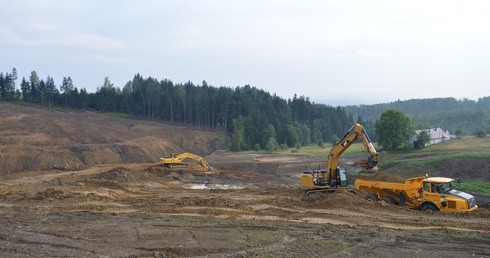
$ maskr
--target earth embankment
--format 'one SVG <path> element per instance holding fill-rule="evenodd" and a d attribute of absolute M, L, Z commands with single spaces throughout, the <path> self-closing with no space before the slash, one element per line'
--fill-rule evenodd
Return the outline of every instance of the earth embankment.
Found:
<path fill-rule="evenodd" d="M 59 109 L 50 109 L 37 106 L 27 106 L 16 104 L 0 102 L 0 153 L 2 161 L 0 165 L 0 173 L 41 169 L 70 169 L 99 164 L 157 162 L 160 157 L 166 154 L 187 151 L 191 151 L 199 155 L 207 155 L 213 151 L 212 146 L 215 133 L 165 123 L 117 118 L 91 111 L 78 111 Z"/>

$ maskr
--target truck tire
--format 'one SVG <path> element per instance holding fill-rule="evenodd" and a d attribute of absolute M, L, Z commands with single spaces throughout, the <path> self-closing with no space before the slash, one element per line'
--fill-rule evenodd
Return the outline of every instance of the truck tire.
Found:
<path fill-rule="evenodd" d="M 423 204 L 420 210 L 423 212 L 430 212 L 430 213 L 439 211 L 439 210 L 434 204 L 430 203 L 427 203 Z"/>
<path fill-rule="evenodd" d="M 373 203 L 378 201 L 378 200 L 377 196 L 371 193 L 370 193 L 366 195 L 364 199 L 369 203 Z"/>
<path fill-rule="evenodd" d="M 380 200 L 383 201 L 387 204 L 392 205 L 396 205 L 396 201 L 391 197 L 384 197 Z"/>

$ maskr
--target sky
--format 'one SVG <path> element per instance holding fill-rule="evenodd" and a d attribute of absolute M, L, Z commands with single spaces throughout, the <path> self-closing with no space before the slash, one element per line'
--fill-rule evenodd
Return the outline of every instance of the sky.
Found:
<path fill-rule="evenodd" d="M 209 85 L 231 87 L 251 85 L 287 99 L 296 95 L 309 97 L 313 101 L 333 105 L 375 104 L 417 98 L 453 97 L 475 99 L 490 95 L 490 1 L 482 0 L 422 0 L 401 1 L 329 0 L 181 0 L 175 1 L 153 0 L 0 0 L 0 72 L 10 72 L 14 66 L 20 77 L 28 78 L 33 69 L 44 80 L 49 74 L 59 86 L 63 77 L 71 77 L 75 87 L 95 92 L 107 76 L 114 85 L 121 88 L 138 72 L 144 77 L 170 80 L 176 83 L 192 82 L 200 85 L 205 80 Z"/>

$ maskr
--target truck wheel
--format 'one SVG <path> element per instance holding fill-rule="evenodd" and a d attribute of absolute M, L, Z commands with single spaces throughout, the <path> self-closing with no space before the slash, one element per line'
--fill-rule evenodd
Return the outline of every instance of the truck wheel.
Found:
<path fill-rule="evenodd" d="M 393 198 L 389 197 L 384 197 L 380 200 L 383 201 L 387 204 L 392 205 L 396 205 L 396 202 Z"/>
<path fill-rule="evenodd" d="M 371 193 L 370 193 L 366 195 L 364 199 L 369 203 L 373 203 L 378 201 L 378 200 L 377 196 Z"/>
<path fill-rule="evenodd" d="M 423 212 L 431 212 L 429 213 L 435 212 L 440 210 L 433 204 L 431 203 L 426 203 L 422 205 L 421 210 Z"/>

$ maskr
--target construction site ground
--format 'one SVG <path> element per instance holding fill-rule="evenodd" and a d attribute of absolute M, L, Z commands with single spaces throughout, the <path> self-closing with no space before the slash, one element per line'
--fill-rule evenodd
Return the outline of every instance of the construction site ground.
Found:
<path fill-rule="evenodd" d="M 205 157 L 213 169 L 209 172 L 191 161 L 188 168 L 172 169 L 162 167 L 156 162 L 119 162 L 112 164 L 83 164 L 79 167 L 45 168 L 38 170 L 4 171 L 0 176 L 0 257 L 20 256 L 49 257 L 55 256 L 98 257 L 338 257 L 346 256 L 365 257 L 490 257 L 490 210 L 486 204 L 474 213 L 425 213 L 400 207 L 364 201 L 362 192 L 339 191 L 329 196 L 319 195 L 305 198 L 299 186 L 299 176 L 306 166 L 313 168 L 325 163 L 324 159 L 297 155 L 283 155 L 248 153 L 216 152 Z M 119 119 L 107 119 L 115 124 Z M 2 147 L 9 148 L 4 141 Z"/>

